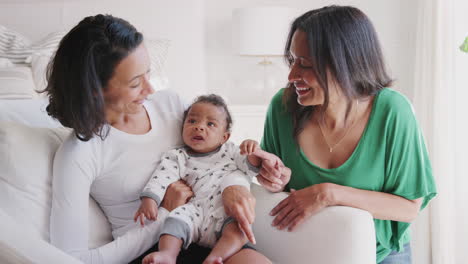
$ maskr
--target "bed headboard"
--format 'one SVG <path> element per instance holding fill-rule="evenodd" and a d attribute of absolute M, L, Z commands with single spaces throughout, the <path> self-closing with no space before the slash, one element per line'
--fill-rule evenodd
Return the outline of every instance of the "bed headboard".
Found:
<path fill-rule="evenodd" d="M 121 0 L 0 0 L 0 24 L 17 31 L 33 40 L 37 40 L 52 32 L 59 30 L 68 30 L 86 16 L 93 15 L 100 13 L 111 14 L 128 20 L 149 39 L 154 38 L 162 38 L 169 39 L 171 43 L 166 64 L 166 72 L 170 81 L 170 87 L 188 99 L 197 94 L 206 92 L 205 77 L 204 46 L 204 12 L 203 1 L 195 0 L 172 1 L 162 0 L 137 0 L 133 1 Z"/>

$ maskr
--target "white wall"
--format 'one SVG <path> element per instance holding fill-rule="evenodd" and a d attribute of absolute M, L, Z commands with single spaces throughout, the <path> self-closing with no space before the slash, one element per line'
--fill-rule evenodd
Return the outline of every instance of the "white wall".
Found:
<path fill-rule="evenodd" d="M 263 87 L 263 75 L 262 68 L 256 65 L 260 59 L 237 56 L 233 48 L 231 26 L 231 14 L 233 9 L 241 7 L 253 6 L 272 5 L 286 6 L 299 9 L 301 12 L 331 4 L 352 5 L 362 9 L 370 18 L 373 22 L 379 35 L 387 62 L 391 71 L 392 76 L 396 79 L 395 88 L 408 95 L 412 95 L 414 55 L 414 39 L 416 27 L 416 20 L 414 16 L 416 8 L 416 1 L 398 0 L 353 0 L 343 1 L 317 0 L 313 1 L 307 0 L 238 0 L 234 1 L 224 0 L 205 0 L 206 6 L 206 57 L 207 87 L 209 91 L 220 93 L 228 97 L 232 103 L 252 104 L 257 102 L 262 103 L 268 102 L 270 95 L 259 94 L 259 90 Z M 287 69 L 281 59 L 275 59 L 278 67 L 273 73 L 277 86 L 275 90 L 287 81 Z"/>
<path fill-rule="evenodd" d="M 461 177 L 457 178 L 455 194 L 455 204 L 456 212 L 454 222 L 454 228 L 457 232 L 456 237 L 455 246 L 455 263 L 466 263 L 468 258 L 468 252 L 467 248 L 468 240 L 468 227 L 467 223 L 468 217 L 468 201 L 466 187 L 468 184 L 468 178 L 462 176 L 463 171 L 466 177 L 466 172 L 468 140 L 466 138 L 466 134 L 468 130 L 468 106 L 467 102 L 468 94 L 468 53 L 464 53 L 460 51 L 455 58 L 455 84 L 457 88 L 455 107 L 457 115 L 456 120 L 464 120 L 464 122 L 457 123 L 456 136 L 457 139 L 465 139 L 461 142 L 456 142 L 456 152 L 457 154 L 455 163 L 457 167 L 455 171 L 459 172 Z M 455 38 L 457 45 L 461 45 L 466 37 L 468 37 L 468 1 L 460 1 L 455 1 L 455 16 L 454 20 L 455 26 Z M 456 89 L 448 89 L 447 92 L 450 92 Z"/>
<path fill-rule="evenodd" d="M 269 5 L 281 5 L 297 8 L 300 12 L 334 3 L 339 4 L 351 4 L 365 11 L 374 23 L 380 37 L 389 67 L 397 81 L 395 88 L 411 96 L 413 78 L 412 74 L 415 27 L 415 14 L 416 1 L 394 0 L 352 0 L 342 1 L 318 0 L 314 1 L 306 0 L 182 0 L 175 1 L 157 0 L 137 0 L 133 1 L 117 0 L 0 0 L 0 23 L 22 32 L 33 39 L 37 39 L 56 29 L 68 29 L 85 16 L 100 13 L 109 13 L 127 19 L 149 38 L 164 37 L 172 41 L 168 62 L 168 73 L 172 87 L 188 98 L 207 91 L 219 93 L 226 96 L 231 103 L 240 104 L 266 104 L 274 91 L 265 94 L 261 90 L 263 86 L 263 68 L 256 65 L 259 59 L 236 56 L 233 48 L 231 14 L 234 8 L 250 6 Z M 268 68 L 275 90 L 286 83 L 287 69 L 281 59 L 273 59 L 277 68 Z"/>
<path fill-rule="evenodd" d="M 138 29 L 144 33 L 146 38 L 166 38 L 171 40 L 171 46 L 168 57 L 167 66 L 167 71 L 170 81 L 171 87 L 175 89 L 182 95 L 188 98 L 205 91 L 205 54 L 204 43 L 205 39 L 204 16 L 204 0 L 180 0 L 176 1 L 156 0 L 136 0 L 132 1 L 120 0 L 26 0 L 0 0 L 0 24 L 14 29 L 32 39 L 36 40 L 51 32 L 62 29 L 68 30 L 86 16 L 102 13 L 111 14 L 126 19 Z"/>

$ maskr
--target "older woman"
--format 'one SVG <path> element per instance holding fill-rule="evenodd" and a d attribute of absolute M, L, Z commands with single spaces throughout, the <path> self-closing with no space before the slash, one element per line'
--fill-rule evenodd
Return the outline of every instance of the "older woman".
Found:
<path fill-rule="evenodd" d="M 291 171 L 283 170 L 282 183 L 278 185 L 274 180 L 278 173 L 262 172 L 259 181 L 268 186 L 271 191 L 292 190 L 291 195 L 277 205 L 271 212 L 275 217 L 272 223 L 280 229 L 293 230 L 305 220 L 326 206 L 338 205 L 349 206 L 369 211 L 374 217 L 377 245 L 376 259 L 378 263 L 411 263 L 409 225 L 436 194 L 436 190 L 425 144 L 410 103 L 403 95 L 389 88 L 392 82 L 385 70 L 383 59 L 375 30 L 366 15 L 355 7 L 329 6 L 304 13 L 293 22 L 288 37 L 285 52 L 290 68 L 288 87 L 279 91 L 272 100 L 267 115 L 262 145 L 263 149 L 279 156 Z"/>
<path fill-rule="evenodd" d="M 185 105 L 175 93 L 167 91 L 156 92 L 152 101 L 147 101 L 147 96 L 154 92 L 148 80 L 150 68 L 149 56 L 145 47 L 142 34 L 126 21 L 109 15 L 98 15 L 85 18 L 67 34 L 61 42 L 54 58 L 50 65 L 47 92 L 50 98 L 50 103 L 47 108 L 49 114 L 74 131 L 63 143 L 55 155 L 53 174 L 53 195 L 50 234 L 52 244 L 86 263 L 127 263 L 135 259 L 155 244 L 160 223 L 170 210 L 185 203 L 194 194 L 182 181 L 169 186 L 157 221 L 148 221 L 143 228 L 132 219 L 140 203 L 139 195 L 159 161 L 161 153 L 181 144 L 180 132 Z M 253 206 L 252 197 L 244 186 L 249 182 L 233 182 L 225 186 L 226 211 L 236 218 L 247 234 L 251 235 L 250 224 L 253 220 Z M 111 225 L 114 241 L 94 249 L 88 249 L 88 200 L 90 195 L 97 201 Z M 265 258 L 252 249 L 242 249 L 225 263 L 264 263 Z"/>

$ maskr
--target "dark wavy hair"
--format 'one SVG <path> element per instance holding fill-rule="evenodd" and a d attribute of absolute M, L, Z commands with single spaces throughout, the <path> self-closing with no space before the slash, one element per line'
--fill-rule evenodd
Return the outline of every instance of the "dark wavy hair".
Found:
<path fill-rule="evenodd" d="M 208 103 L 221 108 L 223 109 L 226 115 L 226 131 L 230 132 L 232 128 L 233 120 L 230 112 L 225 101 L 224 100 L 221 96 L 214 94 L 210 94 L 206 95 L 202 95 L 197 97 L 192 104 L 187 110 L 185 110 L 183 117 L 183 122 L 185 123 L 186 118 L 192 106 L 193 105 L 199 103 Z"/>
<path fill-rule="evenodd" d="M 103 92 L 112 76 L 118 63 L 143 42 L 143 35 L 139 32 L 128 22 L 120 18 L 99 14 L 100 15 L 86 17 L 68 33 L 63 37 L 55 54 L 48 66 L 47 73 L 48 84 L 44 91 L 49 95 L 49 104 L 46 109 L 48 114 L 56 119 L 65 127 L 73 128 L 77 138 L 83 141 L 87 141 L 96 135 L 104 139 L 109 131 L 106 125 L 105 107 Z"/>
<path fill-rule="evenodd" d="M 387 73 L 377 34 L 369 18 L 361 11 L 354 7 L 333 5 L 309 11 L 294 20 L 290 28 L 284 52 L 287 64 L 291 66 L 293 62 L 290 53 L 291 44 L 294 33 L 299 30 L 305 32 L 310 53 L 311 70 L 315 73 L 318 83 L 324 91 L 325 97 L 322 114 L 327 109 L 329 102 L 329 92 L 327 72 L 331 73 L 333 80 L 342 90 L 348 101 L 347 113 L 348 115 L 353 99 L 374 95 L 383 88 L 392 86 L 392 80 Z M 294 129 L 293 133 L 295 141 L 314 110 L 314 106 L 302 106 L 297 103 L 297 96 L 293 84 L 289 83 L 283 95 L 283 101 L 293 118 Z"/>

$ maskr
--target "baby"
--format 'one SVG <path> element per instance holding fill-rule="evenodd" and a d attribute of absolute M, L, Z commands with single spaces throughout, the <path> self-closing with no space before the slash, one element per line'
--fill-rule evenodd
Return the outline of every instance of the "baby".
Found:
<path fill-rule="evenodd" d="M 236 177 L 230 173 L 239 169 L 249 177 L 257 176 L 262 159 L 256 156 L 262 151 L 254 140 L 245 140 L 239 148 L 229 141 L 232 120 L 224 100 L 220 97 L 214 94 L 198 97 L 184 115 L 182 136 L 185 146 L 171 150 L 163 154 L 161 162 L 140 195 L 142 203 L 135 215 L 136 221 L 139 217 L 143 224 L 144 217 L 156 220 L 158 208 L 168 186 L 179 179 L 183 179 L 192 189 L 194 195 L 188 203 L 173 210 L 165 220 L 160 234 L 159 251 L 148 255 L 143 260 L 143 264 L 156 263 L 176 263 L 176 259 L 182 246 L 186 249 L 193 241 L 203 246 L 214 248 L 206 259 L 203 264 L 214 263 L 221 263 L 241 249 L 247 241 L 245 234 L 239 228 L 237 222 L 226 215 L 222 201 L 221 183 L 225 177 Z"/>

